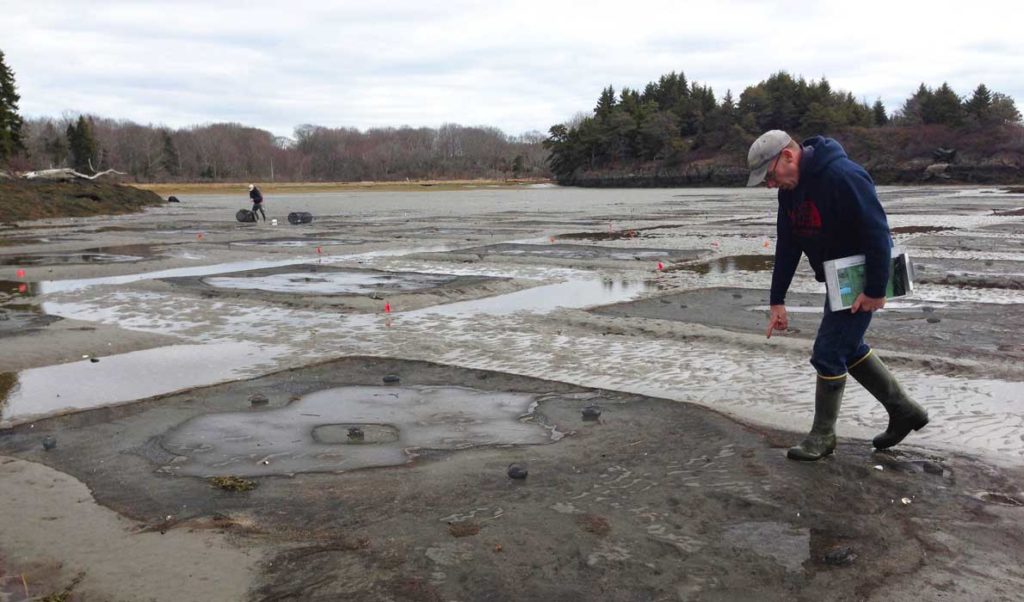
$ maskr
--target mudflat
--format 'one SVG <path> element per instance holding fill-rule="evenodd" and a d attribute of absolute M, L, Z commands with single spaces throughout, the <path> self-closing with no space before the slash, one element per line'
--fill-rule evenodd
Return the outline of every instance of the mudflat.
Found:
<path fill-rule="evenodd" d="M 811 423 L 813 372 L 806 360 L 824 295 L 804 265 L 793 286 L 791 332 L 764 340 L 775 200 L 764 190 L 578 190 L 539 185 L 509 190 L 331 192 L 267 195 L 267 212 L 280 225 L 235 223 L 244 195 L 178 195 L 182 202 L 123 217 L 29 221 L 3 233 L 0 383 L 0 599 L 19 600 L 66 593 L 74 599 L 335 600 L 654 600 L 1014 598 L 1024 584 L 1019 565 L 1024 507 L 1020 349 L 1014 334 L 1023 297 L 1014 270 L 1024 256 L 1012 233 L 1024 195 L 979 189 L 881 188 L 896 239 L 924 269 L 915 294 L 878 314 L 869 341 L 932 415 L 932 423 L 890 452 L 872 451 L 869 437 L 886 427 L 884 410 L 864 392 L 852 386 L 840 417 L 837 455 L 804 465 L 784 458 Z M 313 223 L 291 226 L 284 218 L 290 210 L 314 213 Z"/>

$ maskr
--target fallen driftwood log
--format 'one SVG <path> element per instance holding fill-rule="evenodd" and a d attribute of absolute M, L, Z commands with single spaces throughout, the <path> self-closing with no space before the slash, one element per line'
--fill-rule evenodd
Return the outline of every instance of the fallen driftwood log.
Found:
<path fill-rule="evenodd" d="M 60 181 L 68 181 L 76 179 L 95 180 L 100 177 L 110 174 L 128 175 L 122 172 L 112 169 L 97 173 L 91 176 L 78 172 L 70 168 L 56 168 L 43 170 L 26 172 L 20 175 L 24 179 L 38 179 Z"/>

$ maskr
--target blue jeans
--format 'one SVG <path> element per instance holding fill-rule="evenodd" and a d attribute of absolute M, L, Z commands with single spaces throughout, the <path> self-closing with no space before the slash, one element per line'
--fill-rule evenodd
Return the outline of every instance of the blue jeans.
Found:
<path fill-rule="evenodd" d="M 820 376 L 827 378 L 841 377 L 847 373 L 848 366 L 863 358 L 870 352 L 870 348 L 863 340 L 871 320 L 873 312 L 850 313 L 849 309 L 832 312 L 826 296 L 823 317 L 814 343 L 812 356 L 810 361 Z"/>

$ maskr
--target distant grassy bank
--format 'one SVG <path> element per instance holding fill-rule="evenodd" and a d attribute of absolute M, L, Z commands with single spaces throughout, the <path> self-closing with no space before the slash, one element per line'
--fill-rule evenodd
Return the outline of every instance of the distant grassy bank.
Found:
<path fill-rule="evenodd" d="M 0 222 L 6 223 L 47 218 L 122 214 L 137 212 L 148 206 L 158 205 L 164 202 L 157 193 L 130 186 L 82 180 L 69 182 L 56 182 L 21 180 L 0 180 Z"/>
<path fill-rule="evenodd" d="M 470 190 L 484 187 L 491 188 L 515 188 L 534 184 L 551 183 L 549 179 L 475 179 L 473 180 L 426 180 L 404 181 L 344 182 L 254 182 L 264 194 L 283 193 L 339 192 L 352 191 L 449 191 Z M 135 184 L 139 188 L 154 192 L 164 197 L 185 194 L 248 194 L 248 182 L 227 183 L 223 182 L 211 183 L 190 182 L 186 183 L 159 183 Z"/>

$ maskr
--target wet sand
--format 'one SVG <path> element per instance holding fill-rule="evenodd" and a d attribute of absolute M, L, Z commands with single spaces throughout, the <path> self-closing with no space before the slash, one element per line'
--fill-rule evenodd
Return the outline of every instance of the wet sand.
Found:
<path fill-rule="evenodd" d="M 793 332 L 766 342 L 762 336 L 775 203 L 765 191 L 705 190 L 595 191 L 536 188 L 429 193 L 357 192 L 280 195 L 267 201 L 280 226 L 233 223 L 238 198 L 179 195 L 183 203 L 137 216 L 24 223 L 3 256 L 48 255 L 46 260 L 0 266 L 8 323 L 1 332 L 4 401 L 0 433 L 5 507 L 0 523 L 0 599 L 17 600 L 41 595 L 69 588 L 85 599 L 174 599 L 173 574 L 193 570 L 204 589 L 192 599 L 750 599 L 860 599 L 1013 598 L 1024 583 L 1020 570 L 1023 444 L 1017 315 L 1024 298 L 1012 269 L 1024 259 L 1014 228 L 1024 196 L 963 189 L 882 189 L 898 242 L 927 267 L 916 295 L 878 315 L 874 344 L 934 418 L 894 453 L 871 452 L 870 436 L 885 427 L 884 411 L 861 390 L 850 391 L 841 416 L 839 454 L 813 466 L 788 462 L 783 453 L 810 424 L 813 374 L 806 360 L 822 296 L 805 265 L 793 284 Z M 221 491 L 204 477 L 236 475 L 253 480 L 252 491 Z M 380 288 L 375 274 L 426 273 L 407 288 Z M 290 211 L 314 212 L 314 223 L 291 227 L 283 218 Z M 38 499 L 80 501 L 75 509 L 30 507 Z M 210 279 L 250 280 L 256 274 L 260 286 L 212 287 Z M 104 251 L 139 259 L 81 258 L 86 250 Z M 86 531 L 62 516 L 99 516 Z M 529 468 L 526 480 L 507 477 L 510 462 Z M 580 411 L 595 403 L 601 420 L 584 422 Z M 353 285 L 355 292 L 301 287 Z M 310 276 L 318 270 L 347 274 L 329 279 Z M 190 545 L 207 550 L 197 567 Z M 134 565 L 121 551 L 139 545 Z M 84 545 L 61 546 L 60 534 Z"/>

